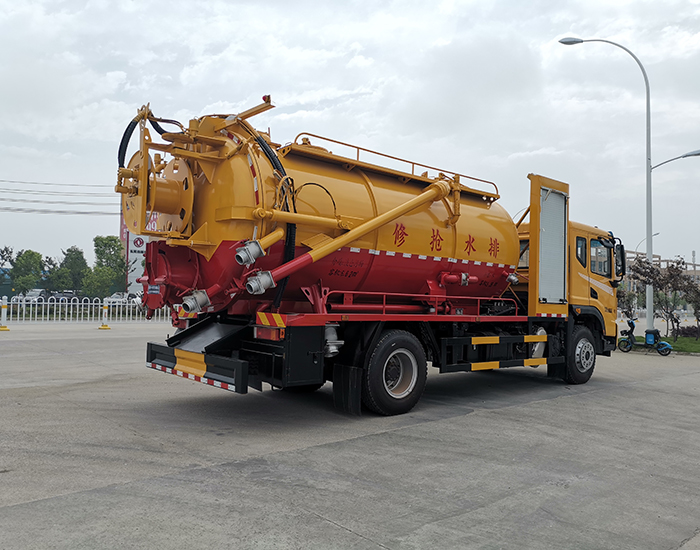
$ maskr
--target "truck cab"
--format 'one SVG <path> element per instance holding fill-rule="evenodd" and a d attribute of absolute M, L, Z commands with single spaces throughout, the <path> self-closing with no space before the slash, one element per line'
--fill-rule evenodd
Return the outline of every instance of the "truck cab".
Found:
<path fill-rule="evenodd" d="M 625 272 L 625 251 L 621 243 L 610 233 L 595 227 L 576 222 L 568 221 L 566 235 L 568 252 L 565 288 L 566 299 L 561 302 L 568 305 L 568 316 L 574 322 L 588 327 L 595 339 L 596 354 L 608 356 L 615 347 L 617 336 L 617 302 L 616 289 Z M 518 269 L 521 280 L 514 288 L 524 310 L 528 312 L 530 297 L 534 292 L 530 283 L 530 224 L 526 222 L 517 226 L 520 240 L 520 255 Z M 543 303 L 541 297 L 537 302 Z"/>

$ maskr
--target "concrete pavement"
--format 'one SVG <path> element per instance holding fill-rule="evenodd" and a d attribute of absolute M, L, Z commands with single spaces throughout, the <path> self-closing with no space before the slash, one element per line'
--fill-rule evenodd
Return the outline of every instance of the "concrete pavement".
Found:
<path fill-rule="evenodd" d="M 310 548 L 659 549 L 700 549 L 700 357 L 633 353 L 599 359 L 592 381 L 579 387 L 546 378 L 541 370 L 519 369 L 470 374 L 430 375 L 423 399 L 411 413 L 397 417 L 347 417 L 333 410 L 330 384 L 313 395 L 301 396 L 269 391 L 237 395 L 144 368 L 145 342 L 162 340 L 171 329 L 164 324 L 113 325 L 111 331 L 99 331 L 94 325 L 16 325 L 0 336 L 0 549 L 51 548 Z"/>

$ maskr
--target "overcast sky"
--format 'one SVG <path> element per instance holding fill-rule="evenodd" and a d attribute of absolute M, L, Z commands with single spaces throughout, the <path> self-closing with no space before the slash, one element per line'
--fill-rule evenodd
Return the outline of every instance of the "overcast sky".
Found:
<path fill-rule="evenodd" d="M 118 140 L 139 106 L 149 102 L 155 115 L 183 121 L 206 113 L 237 112 L 259 103 L 261 95 L 270 93 L 277 108 L 251 120 L 260 129 L 270 128 L 274 140 L 285 144 L 303 130 L 498 183 L 503 207 L 514 216 L 528 204 L 528 172 L 545 175 L 571 184 L 571 219 L 612 230 L 632 251 L 645 236 L 645 93 L 641 70 L 624 50 L 597 42 L 565 47 L 557 42 L 562 37 L 600 38 L 618 42 L 633 51 L 646 67 L 651 85 L 653 165 L 700 147 L 700 0 L 615 1 L 611 0 L 394 1 L 258 2 L 210 1 L 0 1 L 0 247 L 29 248 L 54 257 L 73 244 L 83 249 L 91 263 L 93 235 L 118 235 L 119 198 L 114 193 Z M 665 258 L 700 251 L 700 157 L 679 160 L 654 170 L 654 251 Z M 115 215 L 65 215 L 7 211 L 14 209 L 111 212 Z M 59 184 L 38 185 L 13 181 Z"/>

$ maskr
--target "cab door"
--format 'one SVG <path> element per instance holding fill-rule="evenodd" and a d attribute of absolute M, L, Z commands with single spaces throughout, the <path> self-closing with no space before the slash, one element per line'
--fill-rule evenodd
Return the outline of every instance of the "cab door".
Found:
<path fill-rule="evenodd" d="M 615 324 L 617 305 L 615 290 L 610 282 L 614 279 L 612 250 L 610 246 L 606 247 L 599 239 L 592 235 L 589 240 L 589 278 L 590 284 L 589 293 L 591 306 L 599 310 L 605 321 L 605 335 L 616 335 L 616 328 Z"/>
<path fill-rule="evenodd" d="M 572 250 L 572 257 L 569 263 L 571 272 L 570 279 L 570 304 L 573 306 L 590 306 L 589 276 L 588 267 L 589 262 L 588 243 L 588 237 L 575 231 L 571 231 L 570 249 Z"/>

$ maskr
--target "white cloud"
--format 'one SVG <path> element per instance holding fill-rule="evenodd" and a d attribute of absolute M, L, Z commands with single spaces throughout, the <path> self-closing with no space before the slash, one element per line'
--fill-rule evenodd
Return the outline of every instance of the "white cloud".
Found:
<path fill-rule="evenodd" d="M 637 54 L 649 72 L 652 92 L 654 158 L 657 162 L 700 147 L 700 72 L 700 5 L 697 1 L 625 2 L 604 0 L 470 1 L 446 0 L 434 6 L 419 1 L 330 3 L 269 1 L 265 5 L 219 1 L 196 3 L 177 0 L 168 3 L 94 0 L 87 2 L 0 2 L 0 48 L 11 53 L 0 68 L 0 171 L 16 179 L 94 181 L 109 187 L 114 177 L 116 151 L 122 131 L 140 105 L 150 102 L 156 115 L 181 120 L 211 112 L 239 112 L 260 102 L 261 95 L 271 93 L 277 108 L 252 120 L 254 124 L 271 129 L 276 141 L 287 141 L 303 130 L 498 182 L 506 209 L 515 213 L 528 199 L 526 174 L 533 171 L 568 181 L 572 186 L 572 214 L 584 221 L 612 229 L 632 242 L 644 231 L 644 89 L 639 69 L 626 53 L 605 43 L 566 47 L 555 41 L 562 36 L 598 37 L 619 41 Z M 655 172 L 655 190 L 664 192 L 655 210 L 655 229 L 663 232 L 668 255 L 686 252 L 696 245 L 685 221 L 695 215 L 687 195 L 695 192 L 699 159 L 686 159 Z M 46 237 L 57 241 L 81 232 L 67 232 Z M 102 233 L 117 231 L 107 219 Z M 85 222 L 60 219 L 66 227 Z M 0 219 L 0 235 L 9 234 Z M 22 239 L 22 232 L 14 231 L 11 238 Z"/>

